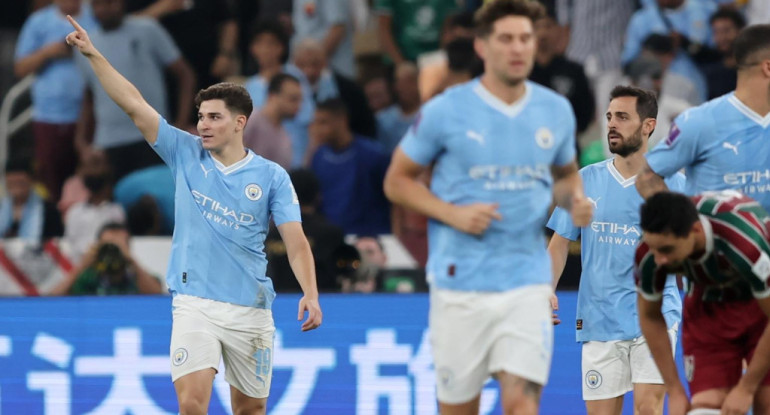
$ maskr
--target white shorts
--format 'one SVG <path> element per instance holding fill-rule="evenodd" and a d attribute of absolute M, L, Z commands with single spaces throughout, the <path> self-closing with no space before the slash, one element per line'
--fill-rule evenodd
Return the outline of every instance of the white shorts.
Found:
<path fill-rule="evenodd" d="M 664 384 L 663 380 L 658 370 L 644 337 L 639 337 L 631 340 L 611 341 L 590 341 L 583 344 L 582 351 L 583 400 L 599 400 L 615 398 L 633 390 L 633 384 Z M 668 330 L 669 338 L 674 351 L 676 347 L 678 324 Z"/>
<path fill-rule="evenodd" d="M 172 301 L 173 319 L 171 342 L 171 366 L 172 382 L 190 373 L 208 368 L 218 369 L 221 360 L 224 361 L 226 382 L 246 395 L 255 398 L 264 398 L 268 396 L 272 377 L 272 361 L 273 342 L 275 329 L 271 311 L 227 303 L 185 295 L 176 295 Z"/>
<path fill-rule="evenodd" d="M 553 291 L 548 284 L 526 287 L 500 293 L 478 292 L 467 292 L 433 289 L 430 296 L 430 338 L 437 380 L 437 395 L 440 402 L 448 404 L 458 404 L 468 402 L 480 393 L 484 384 L 491 374 L 503 371 L 543 385 L 547 382 L 552 354 L 553 329 L 549 299 Z"/>

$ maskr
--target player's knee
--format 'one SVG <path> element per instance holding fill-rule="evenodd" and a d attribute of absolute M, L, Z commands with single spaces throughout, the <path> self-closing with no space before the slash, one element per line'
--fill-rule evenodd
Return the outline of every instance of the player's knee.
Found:
<path fill-rule="evenodd" d="M 649 399 L 643 400 L 635 404 L 635 415 L 658 415 L 662 414 L 663 404 L 653 397 Z"/>
<path fill-rule="evenodd" d="M 250 400 L 248 405 L 239 405 L 233 408 L 233 415 L 266 415 L 266 400 Z"/>
<path fill-rule="evenodd" d="M 179 407 L 180 415 L 206 415 L 208 408 L 207 409 L 208 403 L 201 395 L 203 394 L 196 394 L 190 393 L 179 396 Z"/>
<path fill-rule="evenodd" d="M 524 380 L 520 380 L 517 384 L 514 393 L 510 393 L 504 394 L 502 405 L 504 414 L 507 415 L 527 415 L 532 414 L 534 415 L 538 413 L 539 402 L 542 389 L 542 386 L 533 382 Z"/>

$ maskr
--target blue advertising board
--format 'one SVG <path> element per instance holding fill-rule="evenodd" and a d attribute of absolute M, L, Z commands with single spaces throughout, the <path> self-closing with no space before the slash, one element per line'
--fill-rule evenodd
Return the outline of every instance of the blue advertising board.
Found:
<path fill-rule="evenodd" d="M 50 415 L 97 414 L 177 414 L 175 394 L 170 378 L 169 340 L 171 326 L 170 297 L 119 297 L 0 298 L 0 414 Z M 273 310 L 277 328 L 274 355 L 274 376 L 268 406 L 268 414 L 378 414 L 434 415 L 437 411 L 427 326 L 428 298 L 425 294 L 401 295 L 326 295 L 321 298 L 325 321 L 319 330 L 303 333 L 296 319 L 298 296 L 283 294 L 276 299 Z M 543 393 L 541 414 L 583 414 L 585 410 L 581 396 L 580 347 L 574 339 L 575 292 L 560 293 L 562 324 L 555 329 L 554 355 L 550 381 Z M 215 381 L 209 414 L 229 414 L 229 388 L 220 372 Z M 482 414 L 501 414 L 497 385 L 491 380 L 482 393 Z M 626 399 L 624 413 L 633 413 L 631 399 Z"/>

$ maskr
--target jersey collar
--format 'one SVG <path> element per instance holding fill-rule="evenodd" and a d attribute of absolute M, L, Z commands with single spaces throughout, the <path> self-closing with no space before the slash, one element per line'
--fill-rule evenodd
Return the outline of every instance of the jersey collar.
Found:
<path fill-rule="evenodd" d="M 607 163 L 607 167 L 611 175 L 622 187 L 626 188 L 635 184 L 635 180 L 637 175 L 632 176 L 626 179 L 619 172 L 614 165 L 614 159 L 610 159 Z"/>
<path fill-rule="evenodd" d="M 213 157 L 212 158 L 214 164 L 217 169 L 224 174 L 228 175 L 240 169 L 245 166 L 253 159 L 254 155 L 252 151 L 247 149 L 247 153 L 246 157 L 235 163 L 229 166 L 225 166 L 219 161 Z"/>
<path fill-rule="evenodd" d="M 524 81 L 525 88 L 525 92 L 523 96 L 515 102 L 511 104 L 506 103 L 494 95 L 481 83 L 480 79 L 477 79 L 473 89 L 476 94 L 486 103 L 494 109 L 511 118 L 513 118 L 519 114 L 530 99 L 531 93 L 531 88 L 528 81 Z"/>
<path fill-rule="evenodd" d="M 763 117 L 747 106 L 742 102 L 732 93 L 727 99 L 738 111 L 742 113 L 748 118 L 761 126 L 761 127 L 766 128 L 770 125 L 770 113 Z"/>

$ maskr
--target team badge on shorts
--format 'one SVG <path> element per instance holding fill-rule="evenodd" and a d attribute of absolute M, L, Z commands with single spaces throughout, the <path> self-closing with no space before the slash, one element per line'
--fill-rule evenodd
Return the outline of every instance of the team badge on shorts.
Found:
<path fill-rule="evenodd" d="M 602 384 L 602 377 L 599 371 L 591 370 L 586 373 L 585 380 L 586 384 L 589 389 L 595 389 L 599 388 Z"/>
<path fill-rule="evenodd" d="M 688 382 L 691 382 L 693 378 L 695 362 L 694 361 L 694 356 L 690 355 L 685 355 L 684 358 L 684 363 L 685 375 Z"/>
<path fill-rule="evenodd" d="M 541 148 L 546 149 L 553 147 L 554 143 L 554 137 L 552 132 L 548 128 L 542 127 L 536 131 L 535 136 L 536 142 Z"/>
<path fill-rule="evenodd" d="M 444 388 L 450 389 L 454 379 L 453 372 L 448 368 L 440 368 L 437 373 L 438 380 Z"/>
<path fill-rule="evenodd" d="M 248 184 L 245 189 L 245 193 L 246 197 L 250 200 L 255 201 L 259 200 L 262 196 L 263 192 L 260 186 L 256 184 Z"/>
<path fill-rule="evenodd" d="M 188 357 L 188 352 L 183 348 L 178 348 L 173 354 L 172 361 L 175 366 L 179 366 L 186 362 L 186 361 Z"/>

